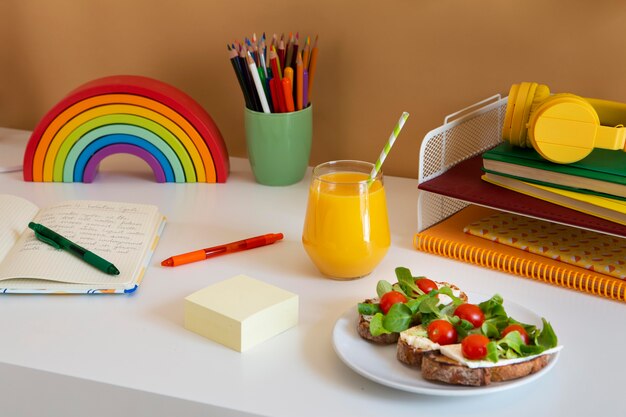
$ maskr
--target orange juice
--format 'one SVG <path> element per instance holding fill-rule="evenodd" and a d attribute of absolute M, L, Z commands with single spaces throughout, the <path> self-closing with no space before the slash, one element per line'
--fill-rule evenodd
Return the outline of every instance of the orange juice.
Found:
<path fill-rule="evenodd" d="M 302 239 L 304 247 L 313 262 L 323 274 L 335 278 L 347 279 L 365 276 L 370 273 L 384 257 L 390 245 L 390 237 L 384 187 L 380 176 L 372 183 L 368 185 L 369 174 L 362 172 L 329 172 L 318 176 L 314 175 L 309 192 L 309 198 Z"/>

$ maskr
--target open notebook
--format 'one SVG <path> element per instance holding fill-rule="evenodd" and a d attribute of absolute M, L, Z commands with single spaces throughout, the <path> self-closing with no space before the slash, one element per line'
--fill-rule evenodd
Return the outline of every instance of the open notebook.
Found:
<path fill-rule="evenodd" d="M 156 206 L 103 201 L 88 201 L 82 200 L 64 201 L 42 209 L 20 197 L 0 194 L 0 293 L 130 293 L 136 290 L 141 281 L 166 220 Z M 31 221 L 42 224 L 113 263 L 120 271 L 120 275 L 110 275 L 102 272 L 66 251 L 56 249 L 38 240 L 27 224 Z"/>

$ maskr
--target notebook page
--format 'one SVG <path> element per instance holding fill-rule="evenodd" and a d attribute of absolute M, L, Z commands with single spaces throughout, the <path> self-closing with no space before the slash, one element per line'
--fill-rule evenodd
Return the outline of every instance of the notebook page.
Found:
<path fill-rule="evenodd" d="M 27 226 L 29 221 L 37 214 L 39 208 L 32 203 L 20 197 L 4 194 L 0 194 L 0 263 L 1 263 Z"/>
<path fill-rule="evenodd" d="M 87 201 L 67 201 L 41 210 L 33 220 L 40 223 L 111 262 L 120 270 L 120 275 L 110 275 L 100 271 L 67 251 L 58 250 L 36 239 L 33 232 L 29 230 L 21 236 L 0 267 L 0 280 L 12 280 L 9 282 L 2 282 L 1 286 L 18 287 L 32 279 L 88 284 L 97 288 L 117 288 L 124 287 L 133 282 L 140 270 L 143 259 L 147 254 L 161 217 L 156 206 L 109 202 Z"/>

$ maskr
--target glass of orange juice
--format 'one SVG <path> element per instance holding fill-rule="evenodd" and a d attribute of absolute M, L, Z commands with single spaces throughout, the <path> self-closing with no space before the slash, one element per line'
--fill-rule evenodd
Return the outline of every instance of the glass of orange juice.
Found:
<path fill-rule="evenodd" d="M 374 165 L 367 162 L 347 160 L 322 163 L 314 168 L 309 191 L 308 203 L 303 231 L 302 241 L 305 249 L 312 261 L 324 275 L 337 279 L 352 279 L 368 275 L 384 257 L 390 245 L 390 237 L 385 192 L 381 171 L 371 181 L 369 177 Z"/>

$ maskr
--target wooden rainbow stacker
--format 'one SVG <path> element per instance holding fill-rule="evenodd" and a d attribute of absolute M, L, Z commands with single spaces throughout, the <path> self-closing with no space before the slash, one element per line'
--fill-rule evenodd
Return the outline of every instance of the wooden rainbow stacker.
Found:
<path fill-rule="evenodd" d="M 157 80 L 141 76 L 121 75 L 96 79 L 81 86 L 71 92 L 48 112 L 36 126 L 27 145 L 24 157 L 23 173 L 25 181 L 48 182 L 93 182 L 100 162 L 107 156 L 117 153 L 128 153 L 143 159 L 153 170 L 157 182 L 225 182 L 229 172 L 228 153 L 221 133 L 209 114 L 192 98 L 177 88 Z"/>

